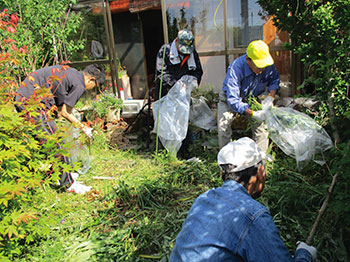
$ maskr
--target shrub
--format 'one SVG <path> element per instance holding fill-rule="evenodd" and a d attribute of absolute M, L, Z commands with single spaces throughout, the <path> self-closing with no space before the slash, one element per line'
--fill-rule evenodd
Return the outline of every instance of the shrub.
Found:
<path fill-rule="evenodd" d="M 40 101 L 50 93 L 49 89 L 42 88 L 35 91 L 32 97 L 26 104 L 22 113 L 16 113 L 14 98 L 16 88 L 19 84 L 16 76 L 25 58 L 26 50 L 10 37 L 1 41 L 0 66 L 0 261 L 6 261 L 19 255 L 28 244 L 43 237 L 49 233 L 47 222 L 44 215 L 37 212 L 31 202 L 33 194 L 43 185 L 51 185 L 57 181 L 62 171 L 71 172 L 71 167 L 57 159 L 58 154 L 67 156 L 68 148 L 64 147 L 59 149 L 57 144 L 64 144 L 64 130 L 59 131 L 52 135 L 43 132 L 35 123 L 34 118 L 38 116 L 41 105 Z M 6 11 L 0 13 L 0 30 L 15 34 L 17 24 Z"/>
<path fill-rule="evenodd" d="M 107 114 L 110 108 L 111 109 L 122 109 L 123 105 L 123 101 L 115 96 L 116 95 L 105 93 L 103 93 L 100 97 L 96 99 L 92 105 L 99 117 L 100 117 L 104 118 Z"/>
<path fill-rule="evenodd" d="M 273 15 L 275 24 L 279 29 L 290 32 L 291 44 L 286 46 L 295 53 L 299 55 L 306 68 L 305 73 L 305 79 L 303 83 L 299 88 L 303 91 L 306 86 L 313 86 L 315 93 L 320 101 L 319 114 L 325 117 L 329 117 L 333 130 L 334 139 L 337 140 L 341 139 L 339 132 L 343 127 L 344 120 L 349 120 L 350 110 L 347 90 L 350 84 L 350 76 L 349 72 L 350 64 L 349 52 L 350 48 L 350 0 L 327 1 L 313 0 L 290 1 L 280 0 L 258 0 L 258 3 L 264 8 L 266 15 Z"/>
<path fill-rule="evenodd" d="M 32 0 L 1 0 L 1 6 L 7 8 L 10 18 L 17 26 L 8 28 L 8 30 L 1 30 L 0 35 L 4 40 L 10 35 L 15 40 L 27 51 L 26 56 L 18 68 L 22 77 L 35 70 L 49 64 L 59 64 L 60 62 L 70 60 L 73 53 L 78 51 L 84 49 L 85 41 L 77 37 L 82 18 L 80 14 L 72 11 L 71 6 L 78 1 L 74 0 L 62 0 L 58 1 L 50 0 L 44 0 L 40 1 Z"/>

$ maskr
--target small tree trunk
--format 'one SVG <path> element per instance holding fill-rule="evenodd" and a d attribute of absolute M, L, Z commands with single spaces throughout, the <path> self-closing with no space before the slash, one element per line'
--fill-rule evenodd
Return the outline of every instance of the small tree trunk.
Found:
<path fill-rule="evenodd" d="M 336 124 L 336 116 L 334 106 L 334 94 L 331 89 L 329 92 L 328 97 L 328 103 L 330 118 L 330 123 L 332 130 L 332 131 L 335 144 L 336 146 L 340 140 L 340 137 L 338 128 Z"/>
<path fill-rule="evenodd" d="M 338 174 L 335 174 L 333 177 L 331 184 L 328 189 L 326 197 L 319 211 L 316 219 L 310 232 L 308 237 L 306 241 L 306 244 L 310 245 L 312 241 L 314 235 L 320 222 L 323 215 L 325 211 L 328 206 L 329 201 L 332 194 L 334 190 L 335 185 L 337 180 Z"/>

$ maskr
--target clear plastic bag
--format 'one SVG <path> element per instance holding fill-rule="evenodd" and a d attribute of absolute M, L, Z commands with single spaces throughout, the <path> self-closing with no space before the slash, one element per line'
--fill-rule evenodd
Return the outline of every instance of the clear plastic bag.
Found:
<path fill-rule="evenodd" d="M 73 143 L 73 145 L 71 151 L 71 159 L 72 163 L 76 165 L 78 163 L 80 163 L 81 168 L 78 171 L 79 174 L 86 174 L 90 168 L 90 160 L 89 149 L 87 145 L 85 144 L 81 144 L 79 140 L 75 140 Z"/>
<path fill-rule="evenodd" d="M 159 113 L 159 126 L 158 135 L 162 144 L 168 151 L 173 153 L 176 155 L 181 146 L 182 142 L 185 138 L 187 133 L 190 107 L 191 91 L 198 86 L 197 81 L 195 77 L 186 75 L 176 82 L 174 86 L 169 90 L 168 94 L 152 104 L 154 120 L 154 128 L 152 132 L 157 133 L 158 108 L 160 108 Z"/>
<path fill-rule="evenodd" d="M 90 168 L 90 156 L 89 149 L 87 145 L 82 143 L 79 139 L 81 132 L 79 128 L 76 128 L 72 127 L 70 131 L 70 138 L 69 136 L 67 143 L 68 141 L 71 145 L 70 156 L 70 162 L 75 166 L 78 162 L 79 163 L 81 167 L 78 171 L 79 174 L 86 174 L 87 172 Z M 79 113 L 74 108 L 73 113 L 78 120 L 81 121 L 81 117 Z"/>
<path fill-rule="evenodd" d="M 202 95 L 199 99 L 195 98 L 191 98 L 192 103 L 190 109 L 190 120 L 191 124 L 200 128 L 207 130 L 209 130 L 215 127 L 216 127 L 216 118 L 215 118 L 213 113 L 209 106 L 207 104 L 204 97 Z"/>
<path fill-rule="evenodd" d="M 263 109 L 265 112 L 269 135 L 272 141 L 286 154 L 296 159 L 298 168 L 302 170 L 310 160 L 315 160 L 315 163 L 322 164 L 322 161 L 318 161 L 314 158 L 316 154 L 320 154 L 334 146 L 333 143 L 327 132 L 310 117 L 307 115 L 291 108 L 270 106 L 265 106 L 265 108 L 263 103 Z"/>

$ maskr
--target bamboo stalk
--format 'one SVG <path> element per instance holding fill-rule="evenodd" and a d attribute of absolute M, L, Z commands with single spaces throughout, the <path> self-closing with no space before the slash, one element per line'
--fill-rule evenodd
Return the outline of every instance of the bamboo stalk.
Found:
<path fill-rule="evenodd" d="M 335 174 L 333 177 L 331 184 L 328 189 L 326 197 L 319 211 L 316 219 L 310 232 L 308 237 L 306 241 L 306 244 L 310 245 L 314 236 L 321 219 L 325 211 L 328 206 L 329 201 L 334 189 L 338 175 L 339 174 Z"/>
<path fill-rule="evenodd" d="M 338 128 L 336 124 L 336 115 L 334 107 L 334 96 L 335 96 L 331 89 L 328 93 L 328 103 L 330 118 L 330 123 L 332 130 L 335 144 L 336 148 L 340 140 L 340 136 Z"/>

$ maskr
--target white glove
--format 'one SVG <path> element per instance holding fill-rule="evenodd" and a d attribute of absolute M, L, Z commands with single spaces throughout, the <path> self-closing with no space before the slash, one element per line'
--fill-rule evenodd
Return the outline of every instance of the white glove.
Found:
<path fill-rule="evenodd" d="M 92 128 L 85 126 L 82 130 L 86 135 L 88 138 L 92 138 L 93 134 L 92 136 Z"/>
<path fill-rule="evenodd" d="M 297 243 L 298 245 L 296 250 L 300 249 L 304 249 L 308 251 L 311 255 L 314 262 L 315 261 L 317 257 L 317 249 L 315 247 L 307 245 L 306 243 L 298 241 Z"/>
<path fill-rule="evenodd" d="M 273 105 L 274 97 L 273 97 L 269 95 L 270 96 L 267 96 L 263 101 L 262 99 L 262 104 L 261 102 L 263 108 L 267 108 Z"/>
<path fill-rule="evenodd" d="M 263 110 L 259 110 L 257 111 L 253 111 L 252 118 L 259 122 L 261 122 L 265 120 L 265 111 Z"/>
<path fill-rule="evenodd" d="M 92 188 L 93 187 L 84 185 L 77 181 L 74 181 L 72 185 L 67 189 L 67 191 L 79 194 L 83 194 L 91 190 Z"/>

